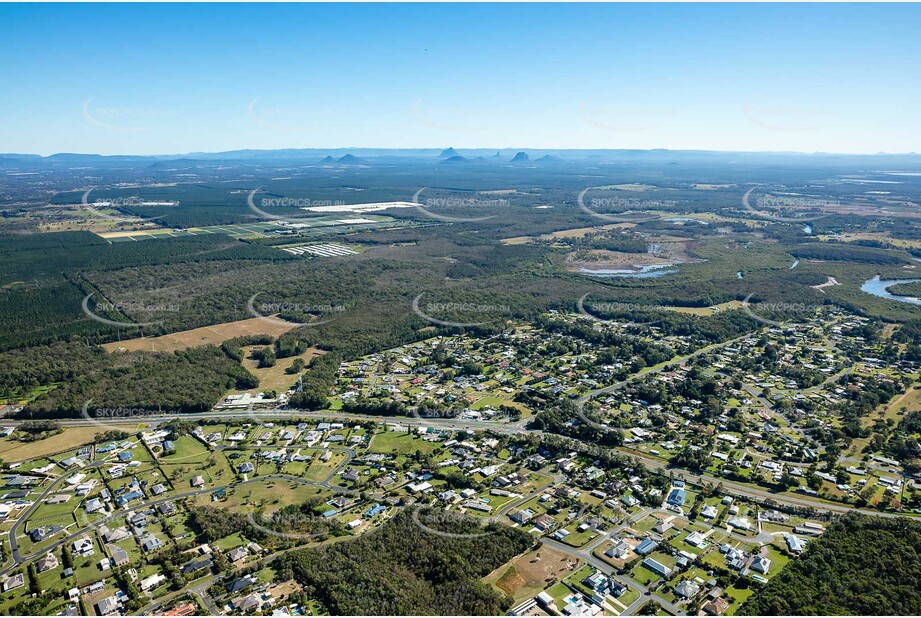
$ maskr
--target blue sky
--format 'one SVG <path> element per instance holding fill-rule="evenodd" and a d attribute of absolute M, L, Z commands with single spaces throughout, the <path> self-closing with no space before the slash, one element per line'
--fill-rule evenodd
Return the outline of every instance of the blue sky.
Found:
<path fill-rule="evenodd" d="M 495 5 L 358 5 L 0 5 L 4 36 L 0 40 L 0 152 L 146 154 L 257 148 L 408 147 L 645 148 L 851 152 L 921 152 L 921 5 L 684 5 L 513 4 Z"/>

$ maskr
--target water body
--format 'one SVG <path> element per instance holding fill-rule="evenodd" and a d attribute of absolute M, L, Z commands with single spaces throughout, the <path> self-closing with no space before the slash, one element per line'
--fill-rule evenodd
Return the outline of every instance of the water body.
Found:
<path fill-rule="evenodd" d="M 809 225 L 805 225 L 803 228 L 804 233 L 808 235 L 812 235 L 812 227 Z"/>
<path fill-rule="evenodd" d="M 911 304 L 921 306 L 921 298 L 896 295 L 889 292 L 888 288 L 897 284 L 921 282 L 921 279 L 903 279 L 881 280 L 879 274 L 873 278 L 865 282 L 861 287 L 862 291 L 878 297 Z"/>
<path fill-rule="evenodd" d="M 791 270 L 795 268 L 796 268 L 800 261 L 799 259 L 798 259 L 794 261 L 794 262 L 790 267 Z"/>
<path fill-rule="evenodd" d="M 587 275 L 601 277 L 644 278 L 653 278 L 679 272 L 673 268 L 668 268 L 676 265 L 673 263 L 667 263 L 665 264 L 658 264 L 641 266 L 637 266 L 638 270 L 616 269 L 596 269 L 580 268 L 579 272 Z"/>
<path fill-rule="evenodd" d="M 741 271 L 740 271 L 736 273 L 738 279 L 743 279 L 744 277 L 744 273 Z"/>
<path fill-rule="evenodd" d="M 664 219 L 668 222 L 681 223 L 686 223 L 691 222 L 703 225 L 709 225 L 709 222 L 707 221 L 686 217 L 675 217 Z"/>

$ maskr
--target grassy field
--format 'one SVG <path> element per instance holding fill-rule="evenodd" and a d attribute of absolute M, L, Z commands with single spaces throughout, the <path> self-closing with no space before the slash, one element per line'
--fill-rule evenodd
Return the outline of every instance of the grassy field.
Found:
<path fill-rule="evenodd" d="M 918 385 L 914 385 L 901 395 L 892 400 L 884 412 L 884 418 L 888 419 L 890 418 L 897 422 L 901 419 L 901 409 L 906 408 L 908 412 L 921 410 L 921 389 Z"/>
<path fill-rule="evenodd" d="M 427 442 L 414 434 L 408 434 L 404 432 L 396 431 L 386 431 L 374 435 L 370 445 L 369 450 L 375 452 L 392 453 L 405 455 L 410 454 L 414 454 L 417 450 L 425 454 L 429 454 L 439 447 L 440 443 Z"/>
<path fill-rule="evenodd" d="M 233 390 L 233 394 L 245 393 L 256 394 L 268 390 L 284 393 L 297 383 L 297 375 L 285 373 L 297 357 L 279 358 L 273 367 L 258 368 L 259 361 L 250 358 L 251 353 L 256 349 L 260 349 L 266 346 L 248 346 L 243 348 L 245 354 L 242 362 L 243 366 L 259 379 L 259 387 L 247 390 Z M 299 356 L 307 365 L 320 351 L 315 348 L 310 348 Z"/>
<path fill-rule="evenodd" d="M 540 236 L 523 236 L 506 238 L 501 240 L 502 243 L 508 245 L 516 245 L 527 244 L 535 239 L 550 240 L 557 238 L 578 238 L 586 236 L 588 234 L 597 232 L 601 230 L 608 230 L 632 226 L 632 224 L 615 223 L 596 227 L 585 227 L 561 230 Z"/>
<path fill-rule="evenodd" d="M 187 464 L 204 462 L 208 457 L 209 451 L 207 447 L 197 439 L 188 435 L 182 435 L 174 440 L 175 449 L 174 453 L 160 457 L 161 463 L 176 464 L 186 463 Z"/>
<path fill-rule="evenodd" d="M 913 249 L 917 249 L 921 248 L 921 241 L 907 239 L 893 238 L 888 233 L 863 232 L 853 233 L 850 232 L 837 235 L 834 239 L 839 242 L 856 242 L 869 240 L 874 241 L 881 241 L 893 244 L 898 247 Z M 817 237 L 822 240 L 826 240 L 830 237 L 823 235 Z"/>
<path fill-rule="evenodd" d="M 879 407 L 875 412 L 862 418 L 862 426 L 870 428 L 876 419 L 891 419 L 897 424 L 902 417 L 902 408 L 906 408 L 908 412 L 921 410 L 921 389 L 917 384 L 911 386 L 902 394 L 892 399 L 889 403 Z M 870 436 L 855 438 L 848 450 L 849 454 L 856 455 L 862 453 L 864 448 L 870 443 Z"/>
<path fill-rule="evenodd" d="M 173 486 L 177 488 L 185 489 L 190 487 L 190 480 L 197 475 L 202 475 L 206 481 L 207 486 L 219 485 L 230 482 L 234 479 L 234 474 L 226 456 L 223 451 L 207 452 L 202 452 L 193 444 L 187 444 L 179 447 L 177 442 L 177 448 L 182 448 L 173 456 L 161 459 L 160 466 L 164 474 Z M 185 459 L 179 459 L 184 455 Z"/>
<path fill-rule="evenodd" d="M 14 462 L 37 458 L 71 449 L 75 446 L 91 443 L 97 434 L 103 433 L 110 429 L 118 429 L 131 432 L 135 430 L 130 426 L 113 426 L 109 427 L 92 425 L 94 426 L 65 428 L 62 433 L 34 442 L 19 442 L 8 438 L 0 439 L 0 458 L 7 462 Z"/>
<path fill-rule="evenodd" d="M 249 483 L 227 492 L 226 497 L 220 504 L 220 508 L 238 511 L 249 512 L 257 508 L 265 508 L 264 514 L 268 515 L 288 505 L 301 503 L 317 495 L 332 495 L 329 491 L 313 486 L 304 485 L 299 483 L 276 480 L 269 480 L 262 482 Z M 208 495 L 202 495 L 195 499 L 198 504 L 212 504 Z"/>
<path fill-rule="evenodd" d="M 347 458 L 347 453 L 340 451 L 332 451 L 331 458 L 327 461 L 323 463 L 318 456 L 311 462 L 305 473 L 305 478 L 312 481 L 323 481 Z"/>
<path fill-rule="evenodd" d="M 251 335 L 266 334 L 277 337 L 297 327 L 297 323 L 284 323 L 278 319 L 266 320 L 254 317 L 249 319 L 223 323 L 154 337 L 140 337 L 102 345 L 108 352 L 127 351 L 163 351 L 168 352 L 206 345 L 218 345 L 234 337 Z"/>

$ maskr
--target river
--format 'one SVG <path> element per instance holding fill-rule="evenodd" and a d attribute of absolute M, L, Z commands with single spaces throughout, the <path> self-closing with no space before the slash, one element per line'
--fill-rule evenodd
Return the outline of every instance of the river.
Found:
<path fill-rule="evenodd" d="M 640 270 L 614 269 L 596 269 L 580 268 L 579 273 L 587 275 L 601 277 L 645 278 L 651 278 L 658 277 L 678 272 L 678 269 L 670 268 L 676 264 L 671 263 L 640 266 L 635 266 Z"/>
<path fill-rule="evenodd" d="M 921 282 L 921 279 L 903 279 L 881 280 L 879 274 L 873 278 L 867 281 L 861 286 L 861 290 L 866 293 L 879 297 L 887 299 L 921 306 L 921 298 L 906 296 L 901 296 L 890 293 L 888 288 L 897 284 Z"/>

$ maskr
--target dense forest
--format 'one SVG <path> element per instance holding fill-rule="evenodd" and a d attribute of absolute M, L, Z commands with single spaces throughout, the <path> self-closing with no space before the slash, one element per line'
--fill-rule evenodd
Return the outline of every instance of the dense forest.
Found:
<path fill-rule="evenodd" d="M 902 518 L 894 519 L 873 518 L 851 514 L 835 524 L 821 537 L 810 542 L 804 556 L 790 564 L 763 589 L 747 600 L 740 609 L 740 615 L 921 615 L 921 524 Z"/>
<path fill-rule="evenodd" d="M 130 352 L 109 356 L 82 358 L 83 364 L 73 369 L 82 372 L 78 377 L 59 386 L 30 404 L 25 412 L 36 416 L 57 417 L 72 417 L 89 402 L 88 415 L 98 408 L 141 409 L 148 413 L 159 411 L 184 412 L 200 412 L 209 410 L 229 389 L 245 389 L 259 387 L 258 379 L 216 346 L 203 346 L 173 353 L 152 353 Z"/>
<path fill-rule="evenodd" d="M 274 563 L 279 579 L 293 578 L 303 585 L 306 596 L 321 603 L 325 613 L 336 615 L 501 615 L 512 601 L 478 580 L 533 545 L 533 539 L 525 532 L 495 523 L 484 529 L 477 520 L 463 516 L 447 517 L 442 511 L 405 509 L 379 529 L 353 540 L 291 552 Z M 449 533 L 440 536 L 437 531 Z"/>
<path fill-rule="evenodd" d="M 798 258 L 805 259 L 834 260 L 881 264 L 896 264 L 905 262 L 905 255 L 869 247 L 863 247 L 846 244 L 822 243 L 811 243 L 791 247 L 790 252 Z"/>

